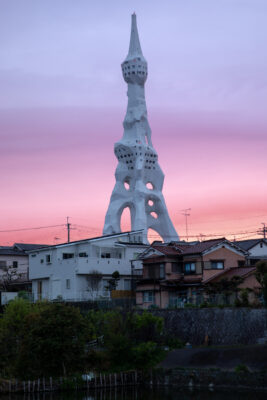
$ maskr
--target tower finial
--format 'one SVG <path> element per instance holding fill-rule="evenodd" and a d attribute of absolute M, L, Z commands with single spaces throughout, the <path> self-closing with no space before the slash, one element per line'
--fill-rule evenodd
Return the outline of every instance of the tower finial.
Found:
<path fill-rule="evenodd" d="M 134 57 L 139 55 L 143 56 L 140 44 L 140 42 L 137 27 L 136 16 L 135 12 L 134 12 L 131 17 L 132 18 L 131 27 L 131 36 L 130 40 L 129 51 L 127 57 L 128 58 L 135 56 Z"/>

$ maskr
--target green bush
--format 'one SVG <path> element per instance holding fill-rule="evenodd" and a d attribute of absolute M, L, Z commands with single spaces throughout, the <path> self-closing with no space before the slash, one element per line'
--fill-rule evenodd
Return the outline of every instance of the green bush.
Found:
<path fill-rule="evenodd" d="M 186 308 L 197 308 L 197 305 L 196 305 L 192 303 L 185 303 L 184 306 Z"/>
<path fill-rule="evenodd" d="M 59 303 L 39 302 L 32 304 L 21 298 L 17 298 L 9 303 L 0 321 L 0 365 L 2 376 L 25 379 L 35 379 L 41 377 L 67 377 L 82 373 L 86 370 L 113 371 L 119 371 L 136 368 L 146 369 L 156 365 L 162 356 L 163 332 L 163 319 L 148 312 L 141 313 L 112 311 L 91 311 L 85 315 L 81 314 L 78 308 L 72 307 Z M 89 342 L 98 338 L 97 347 L 93 349 L 89 346 Z M 172 344 L 173 347 L 180 346 L 180 342 L 176 339 Z M 72 386 L 71 383 L 67 380 L 64 384 Z"/>
<path fill-rule="evenodd" d="M 171 337 L 167 335 L 164 339 L 164 344 L 167 346 L 171 349 L 179 349 L 184 347 L 184 342 L 182 342 L 179 338 L 173 337 Z"/>
<path fill-rule="evenodd" d="M 240 364 L 235 367 L 235 372 L 238 373 L 242 373 L 249 372 L 249 371 L 248 367 L 244 364 Z"/>
<path fill-rule="evenodd" d="M 141 343 L 133 348 L 133 356 L 134 368 L 143 370 L 145 369 L 149 369 L 154 366 L 155 366 L 156 363 L 160 362 L 164 354 L 164 352 L 158 348 L 157 344 L 149 341 L 150 342 L 145 342 Z"/>
<path fill-rule="evenodd" d="M 7 376 L 25 379 L 37 378 L 43 376 L 51 376 L 56 377 L 80 372 L 84 368 L 85 346 L 88 335 L 87 326 L 84 319 L 80 313 L 79 309 L 61 304 L 56 303 L 40 302 L 35 304 L 31 304 L 25 300 L 18 298 L 9 303 L 0 322 L 0 340 L 1 366 L 4 370 Z"/>

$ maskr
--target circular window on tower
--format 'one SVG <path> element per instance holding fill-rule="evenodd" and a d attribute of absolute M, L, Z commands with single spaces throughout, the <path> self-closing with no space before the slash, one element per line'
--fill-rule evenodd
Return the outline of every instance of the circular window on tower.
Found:
<path fill-rule="evenodd" d="M 153 184 L 151 182 L 147 182 L 146 184 L 146 188 L 150 190 L 153 190 L 154 188 Z"/>
<path fill-rule="evenodd" d="M 130 184 L 129 180 L 125 180 L 124 183 L 124 188 L 127 190 L 131 189 L 130 188 Z"/>
<path fill-rule="evenodd" d="M 153 218 L 157 219 L 158 218 L 158 214 L 155 212 L 151 212 L 150 214 Z"/>

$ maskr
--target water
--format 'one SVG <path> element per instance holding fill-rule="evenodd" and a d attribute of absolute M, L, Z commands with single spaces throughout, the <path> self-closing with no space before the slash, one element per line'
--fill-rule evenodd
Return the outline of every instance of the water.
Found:
<path fill-rule="evenodd" d="M 5 395 L 0 396 L 0 400 L 267 400 L 267 392 L 248 390 L 216 390 L 212 391 L 206 390 L 184 390 L 177 388 L 162 388 L 144 389 L 139 387 L 134 389 L 127 388 L 127 389 L 116 390 L 112 389 L 91 391 L 90 393 L 79 392 L 79 393 L 70 392 L 58 393 L 46 393 L 19 395 Z"/>

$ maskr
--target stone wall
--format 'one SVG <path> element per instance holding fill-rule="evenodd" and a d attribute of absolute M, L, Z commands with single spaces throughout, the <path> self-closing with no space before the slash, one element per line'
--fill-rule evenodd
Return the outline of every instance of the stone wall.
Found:
<path fill-rule="evenodd" d="M 191 309 L 166 310 L 150 310 L 153 314 L 164 318 L 166 331 L 170 336 L 174 336 L 195 345 L 199 345 L 204 344 L 205 336 L 208 335 L 212 345 L 254 344 L 257 343 L 258 339 L 264 337 L 267 329 L 267 309 L 233 308 L 226 308 L 222 309 L 216 308 Z"/>

